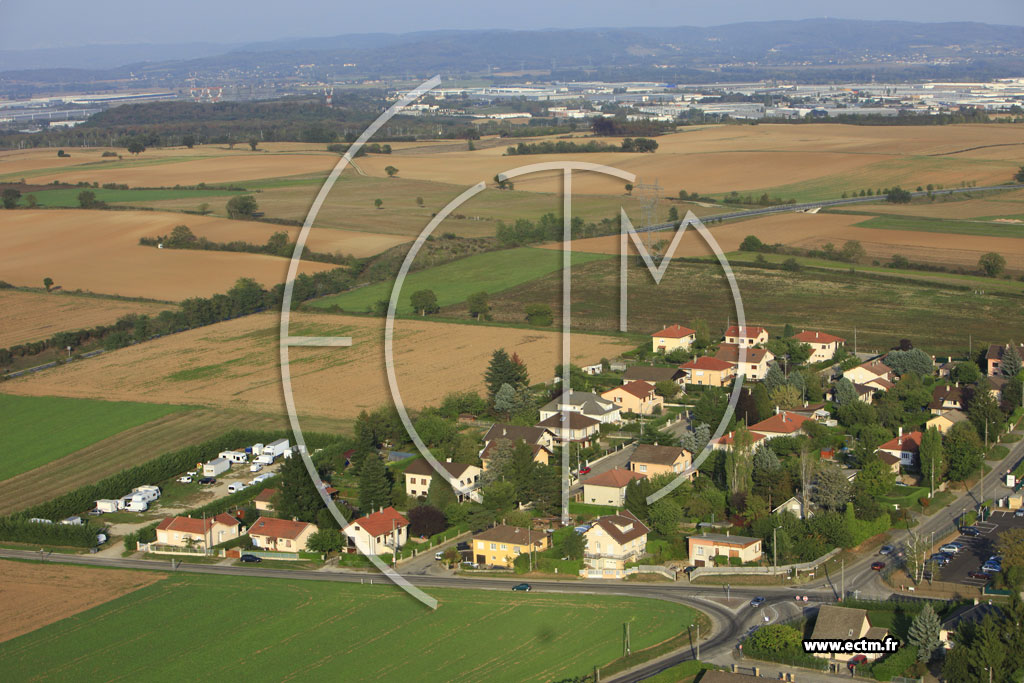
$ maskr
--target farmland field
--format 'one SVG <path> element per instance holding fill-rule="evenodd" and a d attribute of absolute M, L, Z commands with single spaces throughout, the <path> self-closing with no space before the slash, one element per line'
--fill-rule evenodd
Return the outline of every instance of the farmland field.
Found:
<path fill-rule="evenodd" d="M 57 332 L 112 324 L 120 317 L 127 314 L 140 314 L 155 315 L 171 306 L 155 303 L 125 301 L 95 297 L 75 296 L 58 293 L 47 293 L 7 290 L 0 290 L 0 347 L 8 347 L 15 344 L 46 339 Z"/>
<path fill-rule="evenodd" d="M 3 391 L 19 395 L 51 395 L 221 407 L 263 414 L 285 414 L 279 362 L 279 315 L 262 313 L 183 332 L 6 382 Z M 547 380 L 561 360 L 560 336 L 557 332 L 401 318 L 395 326 L 395 364 L 403 399 L 412 408 L 436 404 L 449 391 L 483 390 L 482 377 L 492 352 L 500 347 L 519 354 L 527 364 L 533 382 Z M 338 419 L 353 419 L 362 409 L 371 410 L 391 401 L 384 372 L 383 319 L 318 313 L 292 313 L 292 335 L 346 335 L 354 338 L 352 348 L 294 348 L 291 353 L 291 375 L 299 414 Z M 582 334 L 573 341 L 573 362 L 595 361 L 633 347 L 626 339 Z"/>
<path fill-rule="evenodd" d="M 4 480 L 64 456 L 120 432 L 183 409 L 182 406 L 85 400 L 40 396 L 17 396 L 0 394 L 0 413 L 3 417 L 3 432 L 6 442 L 0 462 L 0 480 Z"/>
<path fill-rule="evenodd" d="M 36 563 L 0 560 L 0 594 L 3 600 L 5 617 L 0 624 L 0 643 L 68 618 L 102 604 L 118 596 L 124 596 L 162 579 L 166 575 L 156 572 L 115 570 L 54 564 L 41 565 Z"/>
<path fill-rule="evenodd" d="M 482 291 L 494 293 L 562 269 L 562 253 L 530 248 L 519 248 L 477 254 L 435 267 L 410 273 L 406 278 L 399 302 L 398 313 L 405 315 L 413 313 L 410 297 L 413 292 L 423 289 L 433 289 L 441 306 L 454 304 L 463 301 L 471 294 Z M 390 299 L 393 283 L 388 281 L 316 300 L 312 305 L 323 308 L 336 305 L 351 312 L 363 312 L 372 308 L 377 301 Z M 573 254 L 573 264 L 580 264 L 604 258 L 598 254 Z"/>
<path fill-rule="evenodd" d="M 925 232 L 932 232 L 980 237 L 991 237 L 1024 238 L 1024 225 L 1011 223 L 979 220 L 958 220 L 905 216 L 883 216 L 875 217 L 855 224 L 859 227 L 865 228 Z"/>
<path fill-rule="evenodd" d="M 78 681 L 107 681 L 118 672 L 129 670 L 155 652 L 161 652 L 159 664 L 145 672 L 149 680 L 185 680 L 200 672 L 212 679 L 234 678 L 243 670 L 251 680 L 319 680 L 330 677 L 352 680 L 411 681 L 429 671 L 432 679 L 451 681 L 547 681 L 583 674 L 622 655 L 622 624 L 641 613 L 632 623 L 631 640 L 634 652 L 673 638 L 695 620 L 695 610 L 680 604 L 634 598 L 430 589 L 440 602 L 437 611 L 428 610 L 394 587 L 308 581 L 203 575 L 170 577 L 77 615 L 0 645 L 0 668 L 15 679 L 64 680 L 73 668 Z M 566 624 L 587 624 L 586 637 Z M 231 647 L 224 647 L 224 637 L 230 637 Z"/>
<path fill-rule="evenodd" d="M 174 449 L 200 443 L 236 428 L 277 430 L 288 428 L 286 415 L 260 415 L 223 408 L 218 410 L 204 409 L 176 411 L 137 426 L 128 428 L 58 459 L 52 460 L 33 469 L 0 481 L 0 514 L 8 514 L 51 499 L 85 484 L 93 483 L 127 468 L 146 462 Z M 304 419 L 303 428 L 319 431 L 347 431 L 351 426 L 346 422 Z"/>
<path fill-rule="evenodd" d="M 176 300 L 228 291 L 240 277 L 251 277 L 267 287 L 284 281 L 288 266 L 288 259 L 259 254 L 159 249 L 138 245 L 139 238 L 168 234 L 178 223 L 186 223 L 197 233 L 218 241 L 237 239 L 262 242 L 274 232 L 276 226 L 261 223 L 157 212 L 70 210 L 27 210 L 9 211 L 0 227 L 0 235 L 5 247 L 0 253 L 0 271 L 11 284 L 38 287 L 47 276 L 64 289 L 164 300 Z M 334 267 L 328 264 L 303 262 L 299 271 L 307 273 Z"/>
<path fill-rule="evenodd" d="M 235 194 L 240 194 L 241 191 L 211 190 L 158 189 L 132 190 L 93 188 L 87 190 L 94 193 L 96 200 L 112 204 L 135 203 L 149 203 L 162 200 L 193 199 L 197 204 L 216 200 L 223 201 Z M 39 191 L 31 193 L 35 196 L 39 206 L 48 207 L 76 208 L 80 206 L 79 195 L 85 188 L 70 188 Z M 25 202 L 23 197 L 21 204 Z"/>
<path fill-rule="evenodd" d="M 853 340 L 856 326 L 860 351 L 884 350 L 904 336 L 933 354 L 967 350 L 972 338 L 975 350 L 1003 338 L 1024 337 L 1024 324 L 1019 315 L 1021 297 L 954 289 L 934 283 L 894 282 L 839 270 L 826 273 L 809 271 L 795 273 L 744 267 L 734 269 L 749 323 L 767 326 L 774 335 L 788 322 L 799 328 L 815 328 Z M 692 326 L 695 319 L 708 321 L 713 336 L 721 333 L 730 319 L 735 322 L 735 311 L 727 284 L 717 264 L 672 263 L 660 285 L 655 286 L 645 268 L 632 267 L 629 273 L 629 331 L 648 332 L 673 321 Z M 609 331 L 618 328 L 618 262 L 599 260 L 573 269 L 573 322 L 576 330 Z M 495 320 L 520 320 L 525 306 L 535 302 L 549 304 L 559 316 L 558 274 L 538 279 L 498 294 L 492 302 Z M 441 311 L 447 315 L 464 315 L 464 304 Z"/>

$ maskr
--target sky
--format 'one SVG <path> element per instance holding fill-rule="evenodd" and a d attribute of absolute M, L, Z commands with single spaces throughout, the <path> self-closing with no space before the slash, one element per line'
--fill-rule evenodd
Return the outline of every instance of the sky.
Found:
<path fill-rule="evenodd" d="M 524 29 L 694 25 L 705 26 L 747 21 L 817 18 L 882 19 L 926 21 L 964 21 L 1024 25 L 1024 2 L 1020 0 L 781 0 L 730 0 L 726 2 L 688 2 L 681 0 L 516 0 L 506 3 L 435 0 L 389 0 L 385 2 L 353 2 L 349 0 L 288 0 L 280 3 L 263 0 L 178 0 L 169 3 L 150 0 L 0 0 L 0 49 L 23 49 L 101 44 L 175 43 L 208 42 L 231 44 L 289 38 L 377 32 L 400 33 L 420 30 L 498 28 Z"/>

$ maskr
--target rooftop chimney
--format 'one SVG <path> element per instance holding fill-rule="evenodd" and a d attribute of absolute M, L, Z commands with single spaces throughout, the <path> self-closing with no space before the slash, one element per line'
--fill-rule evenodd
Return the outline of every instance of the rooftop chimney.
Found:
<path fill-rule="evenodd" d="M 903 428 L 901 425 L 898 430 L 898 436 L 900 439 L 903 435 Z"/>

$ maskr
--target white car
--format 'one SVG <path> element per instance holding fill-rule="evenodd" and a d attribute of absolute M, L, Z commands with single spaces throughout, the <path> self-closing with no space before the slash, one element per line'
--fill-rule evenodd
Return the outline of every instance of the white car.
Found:
<path fill-rule="evenodd" d="M 197 471 L 188 471 L 186 474 L 189 476 L 194 477 L 197 475 Z"/>
<path fill-rule="evenodd" d="M 192 476 L 187 475 L 185 476 L 179 477 L 177 481 L 180 483 L 187 484 L 192 483 L 193 479 Z"/>
<path fill-rule="evenodd" d="M 250 466 L 250 472 L 252 473 L 256 473 L 261 471 L 262 469 L 262 465 L 258 463 L 255 463 Z"/>

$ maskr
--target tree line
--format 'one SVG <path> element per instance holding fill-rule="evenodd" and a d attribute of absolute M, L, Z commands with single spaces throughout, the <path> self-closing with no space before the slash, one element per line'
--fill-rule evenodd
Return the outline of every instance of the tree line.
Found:
<path fill-rule="evenodd" d="M 507 156 L 542 154 L 592 153 L 607 152 L 655 152 L 659 144 L 654 140 L 647 138 L 625 138 L 620 145 L 615 145 L 594 141 L 584 143 L 562 140 L 556 142 L 520 143 L 516 146 L 509 146 L 506 151 Z"/>

